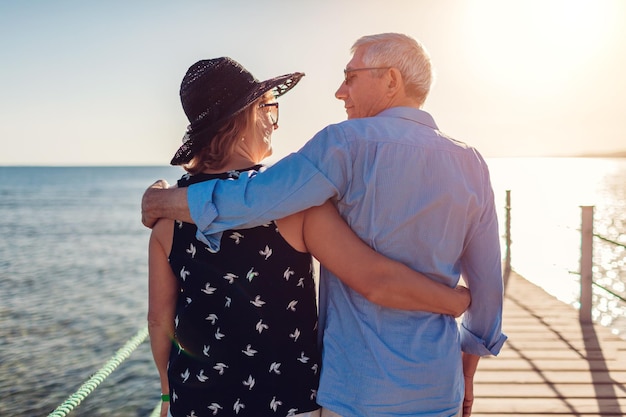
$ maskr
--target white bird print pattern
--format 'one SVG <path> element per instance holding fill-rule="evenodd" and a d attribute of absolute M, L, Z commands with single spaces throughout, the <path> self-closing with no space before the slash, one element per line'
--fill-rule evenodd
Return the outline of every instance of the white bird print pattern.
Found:
<path fill-rule="evenodd" d="M 209 353 L 210 347 L 210 345 L 204 345 L 203 348 L 203 355 L 207 357 L 210 357 Z"/>
<path fill-rule="evenodd" d="M 186 281 L 187 276 L 189 276 L 190 272 L 185 270 L 185 266 L 183 266 L 179 274 L 184 283 L 185 279 Z"/>
<path fill-rule="evenodd" d="M 253 282 L 252 281 L 255 277 L 259 276 L 259 273 L 254 271 L 254 267 L 253 267 L 247 272 L 246 276 L 246 280 L 247 278 L 249 282 Z"/>
<path fill-rule="evenodd" d="M 242 354 L 243 353 L 247 356 L 251 357 L 255 355 L 258 351 L 252 348 L 250 344 L 248 344 L 245 350 L 242 350 Z"/>
<path fill-rule="evenodd" d="M 185 372 L 180 375 L 182 379 L 182 382 L 185 383 L 188 379 L 190 375 L 189 369 L 186 369 Z"/>
<path fill-rule="evenodd" d="M 217 363 L 213 368 L 214 369 L 218 372 L 219 375 L 223 375 L 225 371 L 228 367 L 226 364 L 219 362 L 221 363 Z"/>
<path fill-rule="evenodd" d="M 211 287 L 210 283 L 207 282 L 205 285 L 205 288 L 201 290 L 203 292 L 207 294 L 208 295 L 212 295 L 218 289 L 214 287 Z"/>
<path fill-rule="evenodd" d="M 194 244 L 192 243 L 190 243 L 190 245 L 188 249 L 186 249 L 186 253 L 188 253 L 190 254 L 192 259 L 195 257 L 196 253 L 196 248 Z"/>
<path fill-rule="evenodd" d="M 310 358 L 306 356 L 305 356 L 304 352 L 301 352 L 301 354 L 299 358 L 297 360 L 301 362 L 307 364 Z"/>
<path fill-rule="evenodd" d="M 260 295 L 257 295 L 254 301 L 249 301 L 256 307 L 261 307 L 266 303 L 260 299 Z"/>
<path fill-rule="evenodd" d="M 269 260 L 268 259 L 272 254 L 273 252 L 271 248 L 267 245 L 266 245 L 264 249 L 260 251 L 259 250 L 259 254 L 265 257 L 265 260 Z"/>
<path fill-rule="evenodd" d="M 241 409 L 245 408 L 245 405 L 239 401 L 241 401 L 242 400 L 238 399 L 237 400 L 233 406 L 233 409 L 237 415 L 241 410 Z"/>
<path fill-rule="evenodd" d="M 279 399 L 278 401 L 274 395 L 270 403 L 270 409 L 272 409 L 275 413 L 277 410 L 278 406 L 282 405 L 282 403 Z"/>
<path fill-rule="evenodd" d="M 283 276 L 287 282 L 288 280 L 289 282 L 289 278 L 296 273 L 290 269 L 292 268 L 289 267 L 284 271 Z"/>
<path fill-rule="evenodd" d="M 196 377 L 200 382 L 204 382 L 208 380 L 208 376 L 204 375 L 204 371 L 202 368 L 199 373 L 196 376 Z"/>
<path fill-rule="evenodd" d="M 213 416 L 214 415 L 217 415 L 218 412 L 224 408 L 219 404 L 217 403 L 211 403 L 207 408 L 212 411 Z"/>
<path fill-rule="evenodd" d="M 294 300 L 290 301 L 287 307 L 287 310 L 291 310 L 289 311 L 295 312 L 296 310 L 295 306 L 299 303 L 298 302 L 297 300 Z"/>
<path fill-rule="evenodd" d="M 299 329 L 297 328 L 296 328 L 293 333 L 292 333 L 288 336 L 293 339 L 294 342 L 297 342 L 298 338 L 299 338 L 301 333 Z"/>
<path fill-rule="evenodd" d="M 297 286 L 300 287 L 304 288 L 305 286 L 304 282 L 305 278 L 301 277 L 302 278 L 299 278 Z"/>
<path fill-rule="evenodd" d="M 210 321 L 212 325 L 216 325 L 215 324 L 218 318 L 216 314 L 212 313 L 205 318 L 205 320 Z"/>
<path fill-rule="evenodd" d="M 225 334 L 223 334 L 220 332 L 220 328 L 218 327 L 215 333 L 215 339 L 220 340 L 225 337 Z"/>
<path fill-rule="evenodd" d="M 248 387 L 249 390 L 252 390 L 256 382 L 252 375 L 249 375 L 247 380 L 243 381 L 242 382 L 243 385 Z"/>
<path fill-rule="evenodd" d="M 244 237 L 241 233 L 237 232 L 233 232 L 229 237 L 235 241 L 233 242 L 237 245 L 242 241 L 240 240 Z"/>
<path fill-rule="evenodd" d="M 281 365 L 281 363 L 274 362 L 270 365 L 269 372 L 272 373 L 272 372 L 278 375 L 282 374 L 281 373 L 279 369 Z"/>
<path fill-rule="evenodd" d="M 228 273 L 222 277 L 230 283 L 228 284 L 233 284 L 235 279 L 239 278 L 238 277 L 238 276 L 232 273 Z"/>
<path fill-rule="evenodd" d="M 263 323 L 262 319 L 260 319 L 257 323 L 255 327 L 259 334 L 261 334 L 263 330 L 267 330 L 269 327 L 267 324 Z"/>

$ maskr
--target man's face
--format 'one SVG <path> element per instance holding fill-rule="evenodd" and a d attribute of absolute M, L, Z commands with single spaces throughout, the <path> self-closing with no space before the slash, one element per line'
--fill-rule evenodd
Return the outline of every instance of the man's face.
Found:
<path fill-rule="evenodd" d="M 378 78 L 374 71 L 365 70 L 357 71 L 349 71 L 367 67 L 362 60 L 362 50 L 358 48 L 346 67 L 346 80 L 344 80 L 335 94 L 336 98 L 344 101 L 344 105 L 348 119 L 370 117 L 374 116 L 389 107 L 389 101 L 385 94 L 386 90 L 385 86 L 388 81 L 386 76 Z"/>

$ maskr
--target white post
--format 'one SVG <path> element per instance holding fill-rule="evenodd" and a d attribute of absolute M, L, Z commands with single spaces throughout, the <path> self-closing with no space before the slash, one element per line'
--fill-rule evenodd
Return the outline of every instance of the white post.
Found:
<path fill-rule="evenodd" d="M 593 218 L 594 206 L 581 206 L 582 212 L 581 237 L 580 282 L 581 289 L 580 298 L 580 302 L 579 319 L 581 323 L 592 323 L 592 266 L 593 244 Z"/>

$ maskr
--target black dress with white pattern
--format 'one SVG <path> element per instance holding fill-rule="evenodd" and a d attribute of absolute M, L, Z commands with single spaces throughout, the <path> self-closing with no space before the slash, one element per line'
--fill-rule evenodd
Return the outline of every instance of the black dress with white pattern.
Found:
<path fill-rule="evenodd" d="M 171 401 L 170 409 L 173 416 L 287 416 L 319 409 L 315 401 L 319 379 L 320 355 L 317 346 L 317 317 L 316 294 L 310 254 L 296 252 L 281 236 L 274 222 L 256 228 L 224 231 L 219 253 L 208 252 L 208 247 L 195 238 L 196 225 L 176 221 L 169 262 L 180 286 L 176 309 L 174 346 L 171 351 L 168 369 Z M 215 175 L 203 174 L 191 176 L 186 175 L 178 182 L 181 187 L 194 183 L 214 179 L 237 178 L 238 172 Z"/>

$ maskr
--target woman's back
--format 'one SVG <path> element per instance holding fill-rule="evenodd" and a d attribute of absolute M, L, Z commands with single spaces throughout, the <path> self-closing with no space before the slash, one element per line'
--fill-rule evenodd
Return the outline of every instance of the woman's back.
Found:
<path fill-rule="evenodd" d="M 310 254 L 295 251 L 281 236 L 274 223 L 250 229 L 226 231 L 223 236 L 219 253 L 212 253 L 195 238 L 196 226 L 176 221 L 169 262 L 180 286 L 176 308 L 175 325 L 175 342 L 180 345 L 171 351 L 168 369 L 172 415 L 187 415 L 193 410 L 200 416 L 204 409 L 235 412 L 239 415 L 281 415 L 296 414 L 316 409 L 315 396 L 317 389 L 320 360 L 317 345 L 317 319 L 316 292 Z M 225 177 L 222 175 L 201 174 L 179 181 L 179 187 L 200 181 Z"/>

